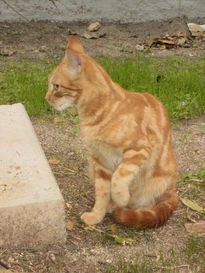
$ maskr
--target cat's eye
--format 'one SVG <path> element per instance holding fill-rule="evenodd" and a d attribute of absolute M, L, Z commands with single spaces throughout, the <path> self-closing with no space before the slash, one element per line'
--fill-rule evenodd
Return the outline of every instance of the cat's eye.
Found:
<path fill-rule="evenodd" d="M 53 84 L 53 88 L 56 90 L 60 89 L 59 88 L 59 84 Z"/>

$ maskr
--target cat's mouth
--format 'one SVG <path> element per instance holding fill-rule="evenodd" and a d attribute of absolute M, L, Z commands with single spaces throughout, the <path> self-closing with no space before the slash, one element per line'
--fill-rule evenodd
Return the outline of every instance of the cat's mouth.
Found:
<path fill-rule="evenodd" d="M 58 111 L 60 111 L 60 112 L 73 105 L 73 102 L 74 104 L 72 97 L 71 99 L 59 98 L 54 100 L 50 95 L 49 97 L 49 92 L 45 97 L 45 99 L 47 102 L 48 103 Z"/>
<path fill-rule="evenodd" d="M 56 105 L 54 104 L 48 103 L 51 105 L 58 111 L 61 112 L 65 110 L 67 108 L 72 106 L 74 104 L 70 101 L 67 101 L 61 104 Z"/>

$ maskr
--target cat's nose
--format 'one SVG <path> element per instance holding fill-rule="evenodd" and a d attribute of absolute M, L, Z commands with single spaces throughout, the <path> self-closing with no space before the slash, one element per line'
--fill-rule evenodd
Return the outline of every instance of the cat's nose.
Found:
<path fill-rule="evenodd" d="M 47 93 L 45 97 L 45 99 L 48 103 L 50 99 L 50 95 Z"/>

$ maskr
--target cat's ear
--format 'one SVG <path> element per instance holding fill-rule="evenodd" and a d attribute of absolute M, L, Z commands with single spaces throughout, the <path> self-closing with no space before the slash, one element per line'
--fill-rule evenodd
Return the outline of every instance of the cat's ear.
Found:
<path fill-rule="evenodd" d="M 72 74 L 77 75 L 81 72 L 82 68 L 82 60 L 78 53 L 77 53 L 71 49 L 67 49 L 66 54 L 66 60 L 68 69 Z"/>
<path fill-rule="evenodd" d="M 69 40 L 68 42 L 67 49 L 71 49 L 79 53 L 84 53 L 83 47 L 79 40 L 76 38 L 72 36 Z"/>

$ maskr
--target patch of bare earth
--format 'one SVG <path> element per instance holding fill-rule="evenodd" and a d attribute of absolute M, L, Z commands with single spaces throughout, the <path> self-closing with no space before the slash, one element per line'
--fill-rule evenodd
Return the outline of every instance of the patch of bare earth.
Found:
<path fill-rule="evenodd" d="M 0 271 L 6 267 L 19 272 L 52 273 L 79 273 L 106 272 L 107 267 L 115 264 L 122 260 L 133 262 L 137 259 L 141 264 L 145 258 L 147 263 L 151 265 L 153 272 L 204 272 L 200 261 L 187 260 L 185 253 L 189 239 L 189 234 L 185 231 L 184 224 L 187 220 L 187 209 L 184 205 L 180 204 L 174 214 L 165 226 L 155 229 L 131 229 L 115 224 L 110 214 L 106 216 L 103 223 L 89 229 L 80 221 L 79 217 L 82 213 L 91 209 L 94 202 L 94 189 L 88 175 L 88 170 L 86 152 L 83 142 L 79 133 L 75 133 L 76 129 L 71 119 L 67 118 L 62 120 L 48 121 L 44 119 L 32 118 L 32 122 L 48 160 L 53 159 L 51 166 L 66 203 L 67 221 L 68 225 L 66 245 L 63 247 L 53 246 L 40 252 L 34 249 L 0 249 Z M 62 57 L 69 34 L 69 29 L 79 32 L 85 31 L 86 25 L 70 25 L 62 23 L 35 22 L 31 24 L 19 23 L 12 24 L 8 23 L 0 23 L 0 46 L 5 46 L 17 52 L 9 57 L 0 57 L 0 61 L 5 62 L 9 60 L 19 61 L 23 59 L 41 62 L 56 60 Z M 115 57 L 132 53 L 135 49 L 136 44 L 141 43 L 146 40 L 156 38 L 163 34 L 179 31 L 187 31 L 184 24 L 180 20 L 175 22 L 152 23 L 133 25 L 107 25 L 103 26 L 107 36 L 96 40 L 88 40 L 81 38 L 87 52 L 93 56 L 111 55 Z M 205 129 L 205 117 L 192 120 L 179 121 L 173 124 L 173 131 L 176 154 L 179 164 L 179 172 L 196 171 L 204 165 Z M 196 48 L 180 48 L 168 50 L 157 50 L 152 53 L 158 56 L 166 56 L 172 54 L 176 54 L 188 56 L 204 56 L 204 42 Z M 114 241 L 113 234 L 133 240 L 130 244 L 121 245 Z M 201 219 L 202 215 L 196 212 L 193 219 Z"/>
<path fill-rule="evenodd" d="M 190 172 L 188 171 L 196 172 L 200 167 L 205 166 L 205 117 L 201 117 L 190 120 L 184 120 L 176 122 L 173 126 L 173 132 L 176 155 L 178 160 L 179 172 Z"/>
<path fill-rule="evenodd" d="M 122 246 L 115 243 L 105 235 L 111 231 L 111 227 L 114 223 L 111 216 L 107 216 L 102 224 L 98 225 L 96 230 L 86 230 L 83 225 L 79 224 L 78 217 L 85 211 L 91 209 L 94 202 L 94 196 L 93 185 L 90 183 L 87 170 L 86 151 L 82 140 L 79 134 L 73 135 L 71 121 L 67 120 L 63 124 L 59 125 L 43 121 L 33 120 L 33 124 L 41 143 L 48 158 L 57 157 L 60 161 L 59 166 L 52 166 L 65 199 L 72 207 L 72 212 L 69 219 L 77 223 L 72 230 L 68 232 L 67 244 L 65 252 L 65 259 L 68 264 L 74 264 L 74 270 L 68 272 L 102 272 L 106 264 L 113 263 L 121 258 L 128 260 L 133 260 L 137 257 L 144 255 L 153 259 L 157 259 L 161 250 L 167 259 L 171 250 L 178 254 L 185 248 L 188 236 L 184 229 L 184 222 L 186 219 L 186 208 L 180 204 L 174 215 L 170 220 L 167 225 L 156 230 L 136 230 L 125 228 L 118 226 L 118 233 L 126 237 L 130 237 L 134 239 L 132 245 L 128 245 Z M 201 168 L 204 163 L 205 131 L 205 118 L 201 118 L 193 120 L 179 121 L 173 125 L 173 131 L 176 154 L 178 159 L 180 172 L 185 172 L 190 171 L 195 172 Z M 187 272 L 187 267 L 181 268 L 181 272 Z M 70 170 L 66 175 L 67 166 Z"/>
<path fill-rule="evenodd" d="M 82 37 L 87 28 L 87 24 L 75 24 L 47 22 L 15 23 L 0 22 L 0 49 L 6 49 L 11 52 L 16 52 L 12 55 L 7 57 L 8 60 L 21 60 L 23 59 L 36 61 L 40 62 L 48 60 L 57 60 L 62 58 L 65 50 L 68 38 L 72 33 L 79 39 L 81 40 L 87 53 L 92 56 L 104 56 L 108 55 L 114 57 L 124 56 L 141 53 L 136 50 L 136 45 L 140 45 L 149 44 L 157 38 L 164 37 L 181 34 L 184 36 L 190 35 L 185 19 L 177 18 L 178 19 L 160 22 L 151 22 L 135 24 L 103 24 L 99 32 L 104 34 L 99 39 L 87 39 Z M 160 48 L 154 47 L 148 53 L 155 56 L 164 57 L 172 55 L 182 55 L 190 57 L 197 57 L 205 55 L 205 41 L 203 37 L 199 39 L 195 38 L 188 44 L 170 47 L 169 49 L 161 47 Z M 197 23 L 204 23 L 204 19 Z M 0 60 L 2 58 L 0 53 Z"/>

